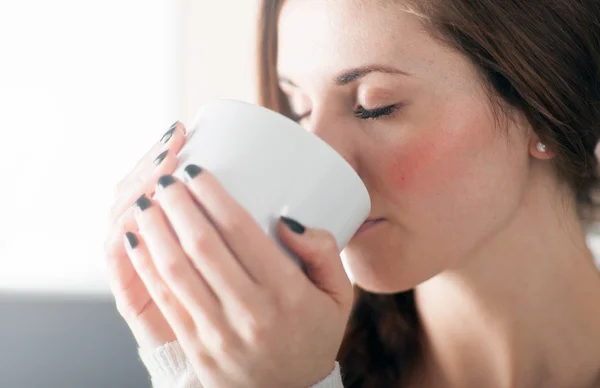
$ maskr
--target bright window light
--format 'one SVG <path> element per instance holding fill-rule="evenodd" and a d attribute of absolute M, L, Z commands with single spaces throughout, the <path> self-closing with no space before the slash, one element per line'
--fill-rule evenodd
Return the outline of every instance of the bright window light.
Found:
<path fill-rule="evenodd" d="M 175 68 L 177 64 L 176 1 L 106 0 L 95 2 L 68 0 L 42 1 L 21 0 L 0 2 L 0 125 L 2 137 L 2 149 L 0 156 L 0 290 L 25 290 L 103 292 L 107 291 L 102 246 L 113 187 L 118 179 L 180 114 Z"/>

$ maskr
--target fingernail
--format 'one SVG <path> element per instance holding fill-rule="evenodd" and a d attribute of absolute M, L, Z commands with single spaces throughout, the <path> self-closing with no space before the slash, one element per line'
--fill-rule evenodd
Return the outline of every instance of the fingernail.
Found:
<path fill-rule="evenodd" d="M 147 198 L 145 194 L 141 195 L 136 201 L 134 206 L 138 208 L 141 211 L 143 211 L 151 207 L 151 201 Z"/>
<path fill-rule="evenodd" d="M 153 162 L 154 165 L 157 166 L 164 160 L 168 153 L 168 150 L 165 150 L 165 151 L 158 155 Z"/>
<path fill-rule="evenodd" d="M 281 216 L 281 220 L 294 232 L 298 234 L 302 234 L 305 232 L 305 228 L 303 225 L 296 221 L 290 218 L 283 216 Z"/>
<path fill-rule="evenodd" d="M 172 125 L 163 135 L 160 140 L 160 142 L 164 144 L 168 142 L 171 138 L 176 129 L 177 125 L 177 120 L 176 122 L 172 124 Z"/>
<path fill-rule="evenodd" d="M 164 189 L 174 183 L 175 183 L 175 180 L 172 175 L 167 174 L 162 176 L 158 179 L 158 186 L 162 189 Z"/>
<path fill-rule="evenodd" d="M 202 168 L 194 164 L 189 164 L 191 165 L 186 166 L 184 170 L 185 174 L 188 179 L 193 179 L 197 176 L 202 172 Z"/>
<path fill-rule="evenodd" d="M 134 249 L 138 246 L 139 242 L 136 235 L 135 234 L 131 232 L 127 232 L 125 235 L 126 239 L 126 242 L 129 248 L 129 249 L 133 250 Z"/>

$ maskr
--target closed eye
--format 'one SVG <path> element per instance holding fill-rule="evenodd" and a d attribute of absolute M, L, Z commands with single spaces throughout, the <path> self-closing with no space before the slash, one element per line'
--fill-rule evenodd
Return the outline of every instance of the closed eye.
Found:
<path fill-rule="evenodd" d="M 370 119 L 375 119 L 379 118 L 383 116 L 388 116 L 394 113 L 398 108 L 396 105 L 387 106 L 368 110 L 361 106 L 354 110 L 354 114 L 357 118 L 365 120 Z"/>
<path fill-rule="evenodd" d="M 374 120 L 384 116 L 390 116 L 400 108 L 396 105 L 387 106 L 373 109 L 370 110 L 360 106 L 353 111 L 355 117 L 364 120 L 372 119 Z M 312 111 L 308 111 L 302 114 L 296 114 L 292 113 L 290 118 L 299 124 L 303 120 L 311 115 Z"/>

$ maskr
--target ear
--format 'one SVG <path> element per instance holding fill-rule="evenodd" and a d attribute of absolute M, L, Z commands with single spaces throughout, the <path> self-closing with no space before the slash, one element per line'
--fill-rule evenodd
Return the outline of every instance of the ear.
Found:
<path fill-rule="evenodd" d="M 537 159 L 542 160 L 547 160 L 551 159 L 555 156 L 555 152 L 536 135 L 533 135 L 530 141 L 529 148 L 530 154 Z"/>
<path fill-rule="evenodd" d="M 528 140 L 528 148 L 530 155 L 539 160 L 548 160 L 554 158 L 556 154 L 555 150 L 543 141 L 540 138 L 531 125 L 525 114 L 521 110 L 515 109 L 513 111 L 513 121 L 517 124 L 518 128 L 522 130 L 525 137 L 523 140 Z"/>

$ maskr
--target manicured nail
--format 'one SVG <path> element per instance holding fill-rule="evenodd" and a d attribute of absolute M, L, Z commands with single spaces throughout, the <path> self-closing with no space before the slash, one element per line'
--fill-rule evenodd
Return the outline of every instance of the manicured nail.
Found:
<path fill-rule="evenodd" d="M 175 131 L 177 126 L 177 120 L 163 135 L 160 140 L 160 142 L 164 144 L 168 142 L 171 138 Z"/>
<path fill-rule="evenodd" d="M 174 183 L 175 183 L 175 180 L 172 175 L 167 174 L 162 176 L 158 179 L 158 183 L 159 188 L 164 189 Z"/>
<path fill-rule="evenodd" d="M 143 211 L 151 207 L 151 201 L 147 198 L 145 194 L 141 195 L 136 201 L 134 206 L 138 208 L 141 211 Z"/>
<path fill-rule="evenodd" d="M 167 155 L 168 154 L 168 150 L 166 150 L 157 156 L 153 162 L 154 165 L 156 166 L 160 165 Z"/>
<path fill-rule="evenodd" d="M 129 248 L 129 249 L 133 250 L 134 249 L 138 246 L 139 242 L 139 241 L 134 233 L 130 232 L 127 232 L 125 236 L 126 238 L 126 242 Z"/>
<path fill-rule="evenodd" d="M 283 216 L 281 216 L 281 220 L 294 232 L 298 234 L 303 234 L 305 231 L 305 227 L 296 221 L 290 218 Z"/>
<path fill-rule="evenodd" d="M 197 176 L 202 172 L 202 168 L 194 164 L 189 164 L 191 165 L 186 166 L 184 170 L 185 174 L 188 179 L 193 179 Z"/>

